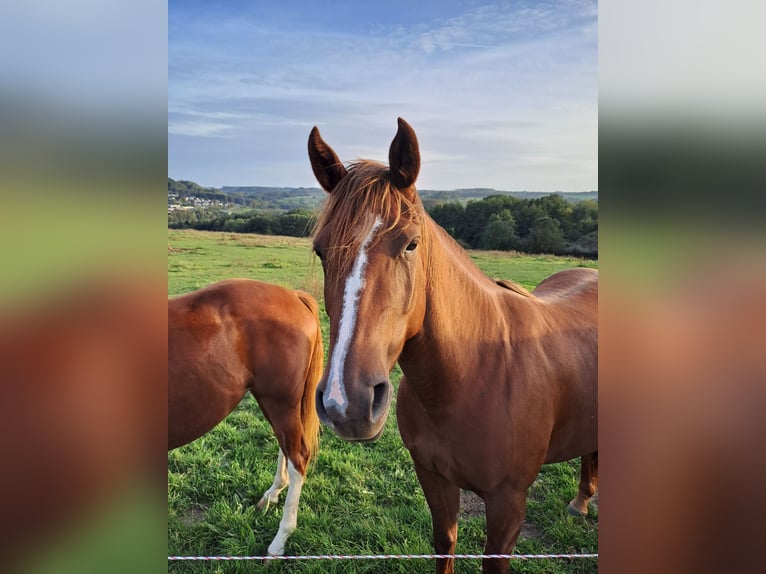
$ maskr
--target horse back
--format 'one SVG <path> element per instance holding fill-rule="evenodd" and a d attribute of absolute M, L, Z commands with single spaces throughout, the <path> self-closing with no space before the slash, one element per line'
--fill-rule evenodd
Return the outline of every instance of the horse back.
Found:
<path fill-rule="evenodd" d="M 565 324 L 569 322 L 585 323 L 595 327 L 597 323 L 598 295 L 598 270 L 585 268 L 572 268 L 555 273 L 544 280 L 531 292 L 540 301 L 544 303 L 549 312 Z"/>
<path fill-rule="evenodd" d="M 233 319 L 240 323 L 258 323 L 264 326 L 277 326 L 304 330 L 313 328 L 313 316 L 318 313 L 318 307 L 314 299 L 306 293 L 291 290 L 277 285 L 249 279 L 228 279 L 187 294 L 168 299 L 169 318 L 171 329 L 185 319 L 206 317 L 211 322 L 219 322 L 225 319 Z"/>
<path fill-rule="evenodd" d="M 222 349 L 236 349 L 241 361 L 249 371 L 254 371 L 259 355 L 273 354 L 297 340 L 314 340 L 317 331 L 316 318 L 318 306 L 310 295 L 285 288 L 280 286 L 249 279 L 231 279 L 219 282 L 194 292 L 168 300 L 169 337 L 171 345 L 170 354 L 174 355 L 173 340 L 192 346 L 199 346 L 217 341 Z M 178 348 L 179 356 L 193 349 Z"/>
<path fill-rule="evenodd" d="M 557 272 L 543 280 L 533 291 L 534 295 L 540 299 L 545 300 L 561 299 L 566 298 L 596 299 L 598 287 L 598 271 L 590 268 L 572 268 Z"/>
<path fill-rule="evenodd" d="M 226 364 L 226 372 L 240 371 L 251 380 L 237 381 L 238 385 L 251 384 L 253 377 L 270 365 L 282 365 L 283 370 L 300 358 L 302 348 L 310 355 L 318 330 L 317 323 L 318 305 L 310 295 L 279 286 L 250 279 L 229 279 L 190 293 L 168 300 L 169 361 L 173 364 L 179 361 L 185 362 L 187 372 L 189 363 L 210 363 L 211 358 Z"/>

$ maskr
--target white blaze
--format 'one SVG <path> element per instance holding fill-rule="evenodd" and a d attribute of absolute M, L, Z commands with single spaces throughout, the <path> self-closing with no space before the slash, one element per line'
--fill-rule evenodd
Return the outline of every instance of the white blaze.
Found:
<path fill-rule="evenodd" d="M 378 227 L 382 224 L 381 217 L 376 217 L 375 221 L 367 236 L 361 246 L 350 275 L 347 278 L 344 290 L 342 312 L 336 342 L 330 363 L 326 400 L 335 402 L 342 414 L 346 412 L 347 398 L 343 381 L 343 374 L 345 361 L 354 331 L 360 296 L 365 284 L 364 273 L 367 261 L 367 248 Z"/>

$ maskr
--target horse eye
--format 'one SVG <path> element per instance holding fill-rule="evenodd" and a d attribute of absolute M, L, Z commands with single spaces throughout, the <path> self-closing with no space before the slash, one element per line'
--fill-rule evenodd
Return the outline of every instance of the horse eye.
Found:
<path fill-rule="evenodd" d="M 418 247 L 419 243 L 419 239 L 416 238 L 411 241 L 406 248 L 405 251 L 409 253 L 413 252 Z"/>
<path fill-rule="evenodd" d="M 324 256 L 322 252 L 316 247 L 314 247 L 314 253 L 318 256 L 320 260 L 324 261 Z"/>

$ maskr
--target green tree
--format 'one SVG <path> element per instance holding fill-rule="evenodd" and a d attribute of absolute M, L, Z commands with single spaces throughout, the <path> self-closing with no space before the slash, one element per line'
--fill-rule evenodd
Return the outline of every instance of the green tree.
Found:
<path fill-rule="evenodd" d="M 453 238 L 457 238 L 457 231 L 462 222 L 465 218 L 465 209 L 457 200 L 436 205 L 429 209 L 429 213 L 436 223 L 445 229 Z"/>
<path fill-rule="evenodd" d="M 566 200 L 561 194 L 554 193 L 534 200 L 538 206 L 542 208 L 545 214 L 558 222 L 562 233 L 565 239 L 575 240 L 582 234 L 573 229 L 572 220 L 573 204 Z"/>
<path fill-rule="evenodd" d="M 590 234 L 598 230 L 598 204 L 592 200 L 586 200 L 578 203 L 573 207 L 572 214 L 573 227 L 576 231 L 576 239 L 582 236 Z"/>
<path fill-rule="evenodd" d="M 505 209 L 499 213 L 491 215 L 483 234 L 482 241 L 482 245 L 484 249 L 506 250 L 510 250 L 517 247 L 518 239 L 516 232 L 516 224 L 510 209 Z"/>
<path fill-rule="evenodd" d="M 228 232 L 243 232 L 246 224 L 246 220 L 239 218 L 233 218 L 225 220 L 223 227 L 223 231 Z"/>
<path fill-rule="evenodd" d="M 575 242 L 571 244 L 567 251 L 574 255 L 580 256 L 597 257 L 598 255 L 598 231 L 596 230 L 579 237 Z"/>
<path fill-rule="evenodd" d="M 300 237 L 308 236 L 311 231 L 311 213 L 300 210 L 296 210 L 280 215 L 276 220 L 276 227 L 274 234 L 287 236 Z"/>
<path fill-rule="evenodd" d="M 516 224 L 516 230 L 520 239 L 525 240 L 527 239 L 537 220 L 547 215 L 542 208 L 531 200 L 520 201 L 512 211 Z"/>
<path fill-rule="evenodd" d="M 265 234 L 273 234 L 273 228 L 275 224 L 274 217 L 268 214 L 258 213 L 249 218 L 243 229 L 243 231 L 250 233 Z"/>
<path fill-rule="evenodd" d="M 530 232 L 527 245 L 530 252 L 539 253 L 544 253 L 559 254 L 563 252 L 565 246 L 565 242 L 561 227 L 558 221 L 549 216 L 543 216 L 537 220 Z"/>
<path fill-rule="evenodd" d="M 473 247 L 478 247 L 482 244 L 483 234 L 492 214 L 497 214 L 505 210 L 513 211 L 514 206 L 520 201 L 512 196 L 502 195 L 493 195 L 477 201 L 469 201 L 465 209 L 465 216 L 463 220 L 456 230 L 456 235 L 465 242 Z"/>

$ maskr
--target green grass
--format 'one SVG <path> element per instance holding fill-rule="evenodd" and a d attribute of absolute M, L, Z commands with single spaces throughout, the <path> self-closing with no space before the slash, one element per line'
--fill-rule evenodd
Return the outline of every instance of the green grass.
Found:
<path fill-rule="evenodd" d="M 596 261 L 571 257 L 564 257 L 548 255 L 529 255 L 496 251 L 480 251 L 476 250 L 469 252 L 475 263 L 490 277 L 508 279 L 512 280 L 531 290 L 544 278 L 558 271 L 574 267 L 598 268 L 598 264 Z"/>
<path fill-rule="evenodd" d="M 310 248 L 310 240 L 305 238 L 229 233 L 220 233 L 189 230 L 168 230 L 168 284 L 170 296 L 181 294 L 203 287 L 216 281 L 236 277 L 253 278 L 291 288 L 303 289 L 321 297 L 321 271 Z"/>
<path fill-rule="evenodd" d="M 327 554 L 432 553 L 430 515 L 410 459 L 396 428 L 394 404 L 381 439 L 371 444 L 348 444 L 323 427 L 319 455 L 306 480 L 298 514 L 298 528 L 286 544 L 288 554 Z M 278 444 L 252 397 L 247 397 L 228 418 L 202 438 L 168 454 L 168 552 L 173 555 L 263 555 L 277 530 L 284 501 L 262 512 L 253 507 L 273 479 Z M 321 300 L 321 268 L 313 262 L 308 239 L 171 230 L 169 234 L 168 285 L 170 295 L 186 292 L 228 277 L 249 277 L 310 291 Z M 595 516 L 576 519 L 566 514 L 565 505 L 576 493 L 580 464 L 571 462 L 545 466 L 529 493 L 526 525 L 515 551 L 519 553 L 597 552 L 598 526 L 597 505 L 591 506 Z M 418 573 L 434 571 L 432 560 L 411 561 L 297 562 L 261 565 L 248 562 L 170 563 L 169 570 L 174 573 L 283 572 L 319 573 L 330 572 Z M 554 257 L 532 257 L 496 252 L 472 252 L 477 264 L 492 276 L 512 279 L 530 288 L 552 272 L 574 266 L 597 267 L 596 262 Z M 461 515 L 457 548 L 458 553 L 481 553 L 485 538 L 483 514 Z M 514 572 L 596 572 L 595 560 L 514 562 Z M 457 573 L 480 572 L 480 561 L 457 561 Z M 391 376 L 395 386 L 402 375 L 397 366 Z M 323 315 L 323 332 L 327 336 L 327 316 Z"/>

